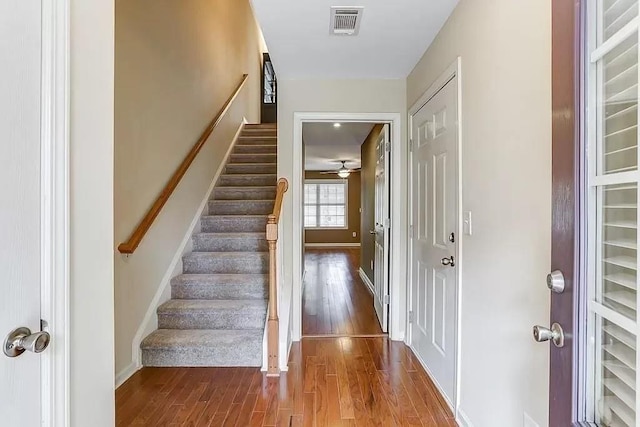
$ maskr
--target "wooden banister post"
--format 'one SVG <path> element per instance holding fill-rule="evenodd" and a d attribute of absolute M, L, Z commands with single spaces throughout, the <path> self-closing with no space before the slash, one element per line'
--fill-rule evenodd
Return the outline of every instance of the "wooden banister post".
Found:
<path fill-rule="evenodd" d="M 268 243 L 269 253 L 269 297 L 268 312 L 267 335 L 268 367 L 267 376 L 278 376 L 280 372 L 279 367 L 279 321 L 277 307 L 277 257 L 276 253 L 277 247 L 278 229 L 277 218 L 274 214 L 268 216 L 266 231 L 266 239 Z"/>

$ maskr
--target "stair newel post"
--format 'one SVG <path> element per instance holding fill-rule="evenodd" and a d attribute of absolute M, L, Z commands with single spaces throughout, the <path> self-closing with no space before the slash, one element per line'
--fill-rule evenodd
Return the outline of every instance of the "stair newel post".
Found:
<path fill-rule="evenodd" d="M 278 345 L 279 347 L 279 321 L 277 309 L 277 258 L 276 254 L 278 233 L 277 217 L 273 214 L 268 216 L 266 231 L 266 239 L 268 243 L 269 251 L 269 296 L 267 334 L 268 365 L 267 376 L 279 376 Z"/>

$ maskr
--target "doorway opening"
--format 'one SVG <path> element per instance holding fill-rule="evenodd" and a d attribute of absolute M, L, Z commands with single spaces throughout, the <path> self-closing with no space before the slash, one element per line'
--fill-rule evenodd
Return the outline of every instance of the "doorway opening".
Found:
<path fill-rule="evenodd" d="M 360 335 L 384 334 L 384 319 L 386 315 L 388 336 L 393 340 L 404 340 L 406 327 L 406 287 L 404 263 L 406 259 L 406 223 L 404 219 L 406 208 L 400 195 L 404 185 L 401 159 L 406 159 L 406 147 L 401 144 L 401 116 L 397 113 L 294 113 L 294 150 L 293 154 L 294 174 L 290 183 L 291 200 L 295 208 L 293 214 L 294 248 L 293 269 L 293 275 L 302 279 L 297 284 L 294 280 L 292 303 L 292 339 L 297 342 L 304 336 L 350 335 L 349 328 Z M 390 256 L 385 273 L 380 275 L 380 279 L 385 280 L 387 288 L 375 286 L 376 276 L 360 275 L 362 247 L 357 247 L 364 232 L 363 224 L 354 231 L 349 224 L 346 228 L 349 246 L 318 247 L 311 233 L 305 229 L 305 213 L 308 221 L 329 221 L 311 214 L 322 207 L 310 207 L 305 211 L 305 193 L 322 191 L 312 181 L 305 185 L 305 162 L 310 145 L 308 138 L 303 135 L 305 125 L 323 124 L 333 130 L 352 124 L 359 124 L 368 127 L 359 142 L 355 144 L 359 154 L 363 142 L 376 125 L 385 129 L 388 144 L 384 145 L 384 149 L 388 149 L 387 168 L 388 201 L 385 221 L 379 221 L 382 232 L 378 233 L 386 243 L 384 248 Z M 319 279 L 324 286 L 332 280 L 331 272 L 326 267 L 328 261 L 349 272 L 345 276 L 345 282 L 362 282 L 358 295 L 370 295 L 365 303 L 369 308 L 367 312 L 370 324 L 381 329 L 355 329 L 347 324 L 333 330 L 327 325 L 312 335 L 308 330 L 303 333 L 303 322 L 304 298 L 314 299 L 313 290 L 307 290 L 311 269 L 320 270 L 323 276 Z M 314 172 L 331 171 L 331 179 L 347 182 L 344 190 L 348 204 L 348 178 L 339 178 L 339 173 L 344 159 L 346 170 L 350 171 L 359 167 L 356 163 L 350 163 L 351 157 L 334 151 L 326 160 L 334 161 Z M 327 294 L 320 305 L 317 300 L 315 307 L 320 307 L 331 317 L 329 302 L 338 298 L 337 293 Z M 335 319 L 350 319 L 348 306 L 343 306 L 344 311 L 332 314 Z M 375 219 L 372 229 L 366 229 L 367 239 L 376 235 Z M 370 293 L 363 277 L 368 277 L 374 290 Z M 374 302 L 376 294 L 380 296 L 377 311 Z M 336 212 L 336 208 L 332 207 L 323 210 Z M 334 215 L 330 221 L 339 220 Z M 313 257 L 305 255 L 305 249 Z M 348 289 L 343 287 L 341 292 L 345 293 Z M 313 156 L 313 148 L 308 153 Z M 344 209 L 348 214 L 348 205 Z M 306 269 L 305 260 L 309 263 Z"/>
<path fill-rule="evenodd" d="M 309 122 L 302 125 L 302 137 L 304 157 L 303 223 L 304 227 L 304 276 L 302 294 L 302 333 L 303 337 L 326 336 L 369 336 L 385 334 L 388 330 L 389 274 L 388 258 L 388 239 L 391 231 L 389 221 L 387 148 L 389 137 L 388 126 L 383 123 L 355 122 Z"/>

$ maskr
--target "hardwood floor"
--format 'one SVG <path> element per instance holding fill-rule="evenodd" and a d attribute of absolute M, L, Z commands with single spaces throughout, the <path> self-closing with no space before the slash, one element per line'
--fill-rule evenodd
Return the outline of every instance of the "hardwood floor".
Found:
<path fill-rule="evenodd" d="M 293 345 L 288 371 L 279 378 L 268 378 L 256 368 L 143 368 L 116 390 L 116 422 L 118 426 L 144 425 L 149 426 L 299 426 L 304 427 L 363 426 L 456 426 L 451 413 L 434 386 L 409 349 L 403 343 L 390 341 L 386 337 L 364 338 L 307 338 Z"/>
<path fill-rule="evenodd" d="M 383 333 L 379 325 L 373 305 L 373 298 L 366 286 L 361 279 L 358 272 L 360 265 L 360 249 L 352 248 L 324 249 L 306 248 L 305 253 L 305 281 L 302 305 L 302 336 L 333 335 L 378 335 Z"/>

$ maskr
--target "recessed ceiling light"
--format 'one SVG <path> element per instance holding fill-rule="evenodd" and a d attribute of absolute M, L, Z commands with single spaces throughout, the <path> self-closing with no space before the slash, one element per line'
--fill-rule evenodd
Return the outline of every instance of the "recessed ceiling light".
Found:
<path fill-rule="evenodd" d="M 335 123 L 333 124 L 334 128 L 338 128 L 341 127 L 341 123 Z"/>

